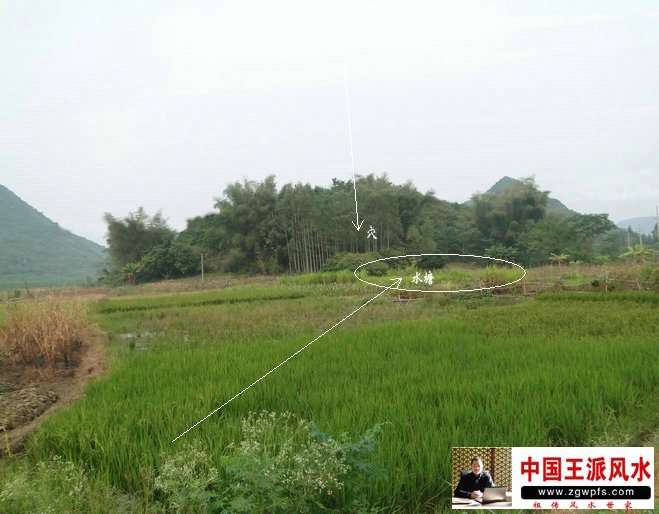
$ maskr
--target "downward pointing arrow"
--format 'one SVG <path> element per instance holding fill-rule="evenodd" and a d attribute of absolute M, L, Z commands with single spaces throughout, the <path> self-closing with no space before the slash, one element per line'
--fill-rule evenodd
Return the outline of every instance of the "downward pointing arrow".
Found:
<path fill-rule="evenodd" d="M 352 169 L 352 174 L 354 194 L 356 221 L 352 221 L 353 226 L 359 231 L 364 221 L 363 219 L 360 224 L 359 217 L 357 199 L 356 183 L 354 159 L 350 115 L 348 96 L 347 73 L 347 68 L 344 56 L 344 82 L 345 90 L 348 125 L 348 129 L 350 149 Z"/>
<path fill-rule="evenodd" d="M 363 219 L 360 223 L 359 220 L 359 215 L 360 214 L 356 213 L 357 221 L 358 222 L 352 221 L 353 226 L 359 231 L 361 227 L 364 222 L 364 220 Z"/>

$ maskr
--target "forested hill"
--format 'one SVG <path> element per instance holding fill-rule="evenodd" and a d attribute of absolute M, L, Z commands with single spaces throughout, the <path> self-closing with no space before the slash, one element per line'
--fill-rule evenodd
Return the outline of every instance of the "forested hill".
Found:
<path fill-rule="evenodd" d="M 106 258 L 104 248 L 88 240 L 63 229 L 25 202 L 4 186 L 0 185 L 0 289 L 55 285 L 82 284 L 89 279 L 96 280 Z"/>
<path fill-rule="evenodd" d="M 524 184 L 521 180 L 512 178 L 507 176 L 504 176 L 496 182 L 493 186 L 488 189 L 487 193 L 497 196 L 502 196 L 514 189 L 519 189 Z M 546 205 L 546 212 L 569 216 L 579 214 L 575 211 L 570 209 L 560 201 L 549 196 L 548 195 Z M 470 200 L 466 203 L 473 205 L 473 200 Z"/>

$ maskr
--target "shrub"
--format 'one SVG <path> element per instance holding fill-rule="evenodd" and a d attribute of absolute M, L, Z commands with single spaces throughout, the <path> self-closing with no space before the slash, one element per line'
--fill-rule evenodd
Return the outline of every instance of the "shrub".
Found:
<path fill-rule="evenodd" d="M 354 271 L 359 266 L 367 262 L 369 262 L 378 258 L 378 256 L 372 253 L 361 253 L 363 254 L 343 252 L 336 254 L 327 260 L 326 260 L 322 267 L 322 271 L 336 271 L 345 270 Z"/>
<path fill-rule="evenodd" d="M 223 468 L 220 472 L 212 465 L 210 457 L 201 449 L 198 443 L 188 446 L 182 451 L 166 459 L 160 474 L 155 481 L 155 486 L 163 495 L 164 507 L 167 512 L 211 512 L 253 513 L 362 512 L 368 508 L 366 500 L 360 496 L 360 479 L 383 478 L 386 474 L 370 458 L 377 445 L 377 437 L 381 432 L 381 425 L 376 425 L 356 441 L 350 441 L 345 433 L 335 440 L 323 432 L 312 422 L 305 421 L 287 412 L 279 414 L 264 411 L 260 413 L 250 413 L 241 422 L 243 440 L 229 445 L 220 459 Z M 339 491 L 346 493 L 337 498 Z"/>
<path fill-rule="evenodd" d="M 231 273 L 235 273 L 240 272 L 245 270 L 247 266 L 247 258 L 243 252 L 237 248 L 231 248 L 227 253 L 227 254 L 220 264 L 220 267 L 223 272 Z"/>
<path fill-rule="evenodd" d="M 349 472 L 349 467 L 340 456 L 338 443 L 330 439 L 319 441 L 313 437 L 308 423 L 288 413 L 262 412 L 258 414 L 251 413 L 242 422 L 243 440 L 236 446 L 229 447 L 234 452 L 223 459 L 231 486 L 231 506 L 238 512 L 308 512 L 314 509 L 324 495 L 330 496 L 343 487 L 342 476 Z"/>
<path fill-rule="evenodd" d="M 366 273 L 371 276 L 383 276 L 387 274 L 390 268 L 388 264 L 382 261 L 378 261 L 371 264 L 366 267 Z"/>
<path fill-rule="evenodd" d="M 93 329 L 87 320 L 85 306 L 81 303 L 51 297 L 44 301 L 24 303 L 11 306 L 7 309 L 4 328 L 0 332 L 0 340 L 10 358 L 16 362 L 27 363 L 45 364 L 51 371 L 55 369 L 58 363 L 63 361 L 67 365 L 71 363 L 75 351 L 92 334 Z"/>
<path fill-rule="evenodd" d="M 165 459 L 160 475 L 156 477 L 154 484 L 155 488 L 164 494 L 166 511 L 171 512 L 184 513 L 188 512 L 193 513 L 206 511 L 218 496 L 211 491 L 211 486 L 217 482 L 219 475 L 218 470 L 212 466 L 210 457 L 204 451 L 196 441 L 186 446 L 183 451 Z"/>
<path fill-rule="evenodd" d="M 430 269 L 437 270 L 442 268 L 446 265 L 448 261 L 447 257 L 440 255 L 425 255 L 419 259 L 417 263 L 417 267 L 423 269 Z"/>

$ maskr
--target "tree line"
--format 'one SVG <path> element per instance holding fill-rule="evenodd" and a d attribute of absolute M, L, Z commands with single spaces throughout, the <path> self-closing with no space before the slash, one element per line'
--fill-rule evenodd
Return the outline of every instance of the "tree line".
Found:
<path fill-rule="evenodd" d="M 437 198 L 433 192 L 420 193 L 411 182 L 400 185 L 393 184 L 387 177 L 370 174 L 356 179 L 360 214 L 365 221 L 359 232 L 351 222 L 355 220 L 353 182 L 334 179 L 330 187 L 288 183 L 278 189 L 274 175 L 261 182 L 246 180 L 228 185 L 221 197 L 215 199 L 214 212 L 188 220 L 186 229 L 179 233 L 168 227 L 161 213 L 149 217 L 142 208 L 121 220 L 108 213 L 103 217 L 108 227 L 107 240 L 111 261 L 105 277 L 131 282 L 189 275 L 199 272 L 199 255 L 203 253 L 207 264 L 213 269 L 226 272 L 275 274 L 315 272 L 355 262 L 352 256 L 369 252 L 379 256 L 426 253 L 450 253 L 484 255 L 510 260 L 526 266 L 546 264 L 552 256 L 582 262 L 598 262 L 615 259 L 627 249 L 629 234 L 615 227 L 606 214 L 557 213 L 547 209 L 549 192 L 540 190 L 532 178 L 516 181 L 501 193 L 474 194 L 467 204 L 452 203 Z M 641 244 L 653 245 L 652 237 L 640 237 Z"/>

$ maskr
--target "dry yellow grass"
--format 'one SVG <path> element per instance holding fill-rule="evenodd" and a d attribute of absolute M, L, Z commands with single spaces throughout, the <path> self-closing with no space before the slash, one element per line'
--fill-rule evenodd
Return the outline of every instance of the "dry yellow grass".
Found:
<path fill-rule="evenodd" d="M 81 302 L 52 297 L 36 301 L 16 304 L 7 308 L 4 326 L 0 331 L 0 342 L 5 352 L 11 360 L 18 363 L 43 365 L 51 371 L 55 370 L 58 363 L 71 364 L 75 352 L 92 334 L 95 329 L 87 320 L 85 305 Z"/>

